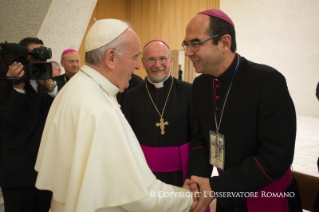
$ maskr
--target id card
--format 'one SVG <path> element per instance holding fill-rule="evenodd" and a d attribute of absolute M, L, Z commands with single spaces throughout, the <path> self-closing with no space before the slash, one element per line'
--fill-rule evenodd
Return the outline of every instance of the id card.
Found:
<path fill-rule="evenodd" d="M 225 150 L 225 140 L 224 135 L 220 134 L 218 134 L 215 132 L 210 130 L 209 132 L 210 140 L 210 164 L 221 170 L 224 170 Z"/>

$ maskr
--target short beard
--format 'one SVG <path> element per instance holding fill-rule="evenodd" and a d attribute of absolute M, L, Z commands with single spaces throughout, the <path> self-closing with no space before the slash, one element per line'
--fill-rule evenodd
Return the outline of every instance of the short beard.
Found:
<path fill-rule="evenodd" d="M 152 68 L 151 70 L 151 74 L 148 76 L 150 80 L 154 83 L 158 83 L 163 81 L 167 78 L 167 74 L 166 76 L 165 72 L 163 76 L 160 76 L 152 75 L 153 72 L 152 71 L 166 70 L 164 69 L 166 68 L 162 67 L 160 68 Z"/>

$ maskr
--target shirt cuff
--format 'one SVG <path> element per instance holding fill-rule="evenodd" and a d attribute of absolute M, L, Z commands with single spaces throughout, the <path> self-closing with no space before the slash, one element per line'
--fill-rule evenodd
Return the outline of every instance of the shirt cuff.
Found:
<path fill-rule="evenodd" d="M 24 89 L 13 88 L 18 92 L 23 94 L 27 94 L 26 93 Z"/>
<path fill-rule="evenodd" d="M 54 98 L 54 96 L 55 98 L 58 92 L 58 86 L 55 86 L 54 90 L 52 92 L 48 92 L 48 96 L 49 95 Z"/>

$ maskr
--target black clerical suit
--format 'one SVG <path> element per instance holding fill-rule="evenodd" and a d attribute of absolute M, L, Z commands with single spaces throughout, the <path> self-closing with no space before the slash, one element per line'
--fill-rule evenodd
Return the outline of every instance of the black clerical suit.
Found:
<path fill-rule="evenodd" d="M 191 84 L 186 82 L 181 81 L 174 78 L 174 82 L 166 105 L 163 117 L 164 121 L 168 121 L 168 125 L 165 126 L 165 134 L 161 135 L 161 129 L 156 127 L 156 123 L 159 123 L 160 117 L 153 104 L 146 89 L 146 82 L 150 93 L 150 94 L 160 113 L 162 113 L 172 82 L 172 78 L 170 76 L 164 83 L 163 88 L 157 88 L 147 80 L 142 84 L 128 91 L 126 95 L 126 99 L 121 108 L 126 118 L 130 124 L 141 145 L 152 147 L 166 147 L 181 146 L 191 141 L 192 116 L 191 103 Z M 171 172 L 153 172 L 158 179 L 166 183 L 179 186 L 183 186 L 183 178 L 182 171 L 175 171 Z M 161 158 L 157 158 L 157 160 L 161 160 Z"/>
<path fill-rule="evenodd" d="M 57 76 L 52 79 L 56 81 L 61 83 L 60 84 L 61 86 L 60 85 L 59 89 L 63 89 L 62 88 L 70 79 L 66 74 L 62 74 L 62 75 Z"/>
<path fill-rule="evenodd" d="M 53 99 L 46 92 L 48 88 L 38 83 L 38 94 L 32 87 L 28 80 L 24 87 L 26 94 L 23 94 L 16 91 L 8 81 L 4 80 L 0 82 L 0 126 L 3 132 L 2 161 L 0 171 L 0 184 L 3 189 L 6 210 L 11 211 L 47 211 L 50 206 L 51 192 L 43 190 L 41 195 L 42 199 L 38 201 L 38 208 L 21 208 L 19 203 L 16 198 L 20 195 L 25 195 L 25 189 L 32 189 L 32 194 L 28 193 L 29 201 L 33 201 L 30 196 L 38 192 L 35 188 L 37 173 L 34 168 L 44 126 L 49 109 Z M 6 209 L 10 207 L 12 209 Z"/>
<path fill-rule="evenodd" d="M 288 91 L 285 79 L 282 74 L 271 67 L 254 63 L 242 58 L 226 102 L 219 132 L 225 136 L 225 160 L 224 171 L 219 176 L 210 178 L 210 184 L 212 191 L 217 192 L 254 192 L 259 190 L 282 177 L 292 164 L 296 132 L 296 116 L 294 106 Z M 211 175 L 213 166 L 209 163 L 210 145 L 209 131 L 216 131 L 213 98 L 216 105 L 216 114 L 221 115 L 223 101 L 238 61 L 237 54 L 232 64 L 221 76 L 215 79 L 210 75 L 203 74 L 194 80 L 192 93 L 194 114 L 194 127 L 189 172 L 189 176 L 194 175 L 209 178 Z M 246 198 L 223 198 L 217 198 L 217 212 L 224 211 L 247 211 Z M 294 191 L 297 197 L 288 199 L 290 211 L 301 211 L 300 200 L 294 179 L 285 191 Z M 216 83 L 213 89 L 213 79 Z"/>

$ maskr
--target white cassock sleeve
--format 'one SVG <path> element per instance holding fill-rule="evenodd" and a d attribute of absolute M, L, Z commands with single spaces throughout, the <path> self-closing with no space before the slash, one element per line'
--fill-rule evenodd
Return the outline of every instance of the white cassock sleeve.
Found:
<path fill-rule="evenodd" d="M 166 184 L 158 180 L 156 180 L 148 189 L 149 195 L 147 198 L 121 206 L 124 210 L 132 212 L 162 212 L 164 211 L 187 212 L 189 211 L 193 201 L 193 199 L 190 193 L 187 189 L 182 188 Z"/>

